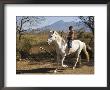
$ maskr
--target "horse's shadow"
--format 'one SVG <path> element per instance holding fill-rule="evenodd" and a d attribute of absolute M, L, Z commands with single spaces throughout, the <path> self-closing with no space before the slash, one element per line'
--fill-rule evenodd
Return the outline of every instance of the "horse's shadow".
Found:
<path fill-rule="evenodd" d="M 25 73 L 23 74 L 30 73 L 40 73 L 38 74 L 42 73 L 47 74 L 45 73 L 51 74 L 55 72 L 53 71 L 57 68 L 37 68 L 39 69 L 26 70 L 16 70 L 16 74 L 21 74 Z M 87 64 L 86 62 L 82 62 L 84 63 L 80 65 L 79 62 L 76 67 L 76 68 L 80 68 L 85 65 L 90 66 L 94 66 L 94 63 L 89 63 Z M 72 68 L 73 66 L 74 65 L 70 63 L 66 64 L 68 65 L 68 68 Z M 60 68 L 59 67 L 58 72 L 63 72 L 64 68 Z M 66 63 L 66 62 L 65 61 L 65 63 Z"/>
<path fill-rule="evenodd" d="M 87 66 L 92 67 L 90 66 L 94 66 L 94 60 L 91 59 L 88 63 L 86 59 L 82 59 L 80 56 L 81 64 L 78 62 L 76 68 L 78 68 L 86 65 Z M 66 65 L 70 66 L 70 68 L 73 67 L 76 61 L 76 58 L 72 57 L 74 56 L 69 56 L 68 58 L 67 56 L 64 62 Z"/>
<path fill-rule="evenodd" d="M 16 74 L 31 73 L 54 73 L 52 72 L 56 69 L 54 68 L 37 68 L 39 69 L 26 70 L 16 70 Z"/>

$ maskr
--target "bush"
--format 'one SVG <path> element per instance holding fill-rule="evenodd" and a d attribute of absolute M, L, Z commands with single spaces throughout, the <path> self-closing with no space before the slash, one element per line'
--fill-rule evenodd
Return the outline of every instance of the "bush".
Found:
<path fill-rule="evenodd" d="M 17 41 L 16 45 L 17 43 L 16 47 L 17 45 L 16 50 L 16 55 L 17 59 L 19 59 L 22 58 L 20 59 L 27 58 L 28 58 L 29 54 L 29 51 L 32 46 L 31 44 L 31 40 L 26 38 L 23 38 L 19 41 Z"/>

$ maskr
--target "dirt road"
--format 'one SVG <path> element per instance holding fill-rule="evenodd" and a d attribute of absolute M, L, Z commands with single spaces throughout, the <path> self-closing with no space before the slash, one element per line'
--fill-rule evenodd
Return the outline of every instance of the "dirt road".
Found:
<path fill-rule="evenodd" d="M 16 64 L 16 73 L 19 74 L 54 74 L 54 71 L 56 66 L 56 62 L 53 60 L 46 60 L 38 61 L 32 60 L 34 61 L 26 60 L 20 60 L 22 61 L 17 61 Z M 64 68 L 60 67 L 59 68 L 58 72 L 56 74 L 78 74 L 82 75 L 80 74 L 94 74 L 94 66 L 92 62 L 88 65 L 87 66 L 86 62 L 82 62 L 82 64 L 79 68 L 78 66 L 75 70 L 72 69 L 72 65 L 70 64 L 68 68 Z"/>

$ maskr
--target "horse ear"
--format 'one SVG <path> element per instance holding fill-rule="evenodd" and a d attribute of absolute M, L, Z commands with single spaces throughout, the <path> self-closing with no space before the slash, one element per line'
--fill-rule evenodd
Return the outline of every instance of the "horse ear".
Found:
<path fill-rule="evenodd" d="M 50 33 L 54 33 L 56 31 L 50 31 Z"/>
<path fill-rule="evenodd" d="M 52 32 L 51 30 L 50 33 Z"/>

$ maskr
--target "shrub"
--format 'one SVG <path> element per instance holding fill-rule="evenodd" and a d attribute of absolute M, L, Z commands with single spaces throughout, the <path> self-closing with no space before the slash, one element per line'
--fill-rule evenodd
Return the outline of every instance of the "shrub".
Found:
<path fill-rule="evenodd" d="M 26 38 L 23 38 L 19 41 L 17 41 L 16 45 L 17 43 L 16 47 L 17 45 L 16 49 L 16 53 L 17 57 L 16 55 L 17 59 L 18 59 L 22 58 L 20 59 L 24 58 L 28 58 L 29 52 L 29 51 L 32 46 L 30 42 L 31 42 L 31 40 Z"/>

